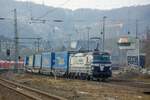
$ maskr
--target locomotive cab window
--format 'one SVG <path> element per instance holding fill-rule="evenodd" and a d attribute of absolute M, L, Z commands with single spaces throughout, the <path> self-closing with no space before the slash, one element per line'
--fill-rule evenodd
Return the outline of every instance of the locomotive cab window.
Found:
<path fill-rule="evenodd" d="M 93 60 L 94 61 L 99 61 L 110 62 L 110 55 L 94 55 Z"/>

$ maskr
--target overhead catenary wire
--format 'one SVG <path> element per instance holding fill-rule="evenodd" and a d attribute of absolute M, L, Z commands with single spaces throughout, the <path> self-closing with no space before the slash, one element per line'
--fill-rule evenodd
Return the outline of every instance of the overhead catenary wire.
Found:
<path fill-rule="evenodd" d="M 33 13 L 32 9 L 31 2 L 32 1 L 28 0 L 26 2 L 28 10 L 29 10 L 30 14 L 30 19 L 33 20 L 40 20 L 40 19 L 45 17 L 46 16 L 50 13 L 57 11 L 58 9 L 55 8 L 55 7 L 47 11 L 42 15 L 36 18 L 33 18 Z M 60 7 L 61 7 L 65 5 L 72 0 L 66 0 L 66 1 L 59 5 L 56 5 Z M 42 0 L 42 5 L 45 6 L 45 2 L 46 1 Z"/>
<path fill-rule="evenodd" d="M 49 20 L 41 19 L 41 18 L 43 18 L 48 15 L 48 14 L 57 11 L 58 9 L 56 9 L 55 7 L 50 10 L 47 11 L 47 12 L 42 15 L 40 17 L 33 17 L 33 10 L 31 5 L 31 1 L 30 0 L 26 0 L 26 5 L 27 5 L 27 8 L 29 11 L 30 12 L 30 18 L 32 20 L 32 22 L 29 22 L 31 24 L 31 23 L 45 23 L 46 21 L 49 21 Z M 64 6 L 66 4 L 72 0 L 66 0 L 66 1 L 59 5 L 56 5 L 60 7 Z M 44 0 L 42 0 L 42 5 L 45 6 L 45 1 Z M 34 22 L 33 22 L 34 21 Z"/>

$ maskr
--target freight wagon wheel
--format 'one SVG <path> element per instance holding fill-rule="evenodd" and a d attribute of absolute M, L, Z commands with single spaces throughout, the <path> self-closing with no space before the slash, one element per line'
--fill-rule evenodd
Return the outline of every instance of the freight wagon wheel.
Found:
<path fill-rule="evenodd" d="M 42 74 L 41 67 L 39 70 L 39 74 Z"/>
<path fill-rule="evenodd" d="M 74 73 L 73 78 L 74 79 L 76 79 L 76 75 Z"/>
<path fill-rule="evenodd" d="M 80 79 L 80 74 L 78 73 L 77 75 L 77 79 Z"/>
<path fill-rule="evenodd" d="M 103 82 L 107 82 L 107 78 L 102 78 L 101 81 Z"/>
<path fill-rule="evenodd" d="M 109 78 L 107 78 L 109 77 L 105 78 L 104 82 L 110 82 Z"/>
<path fill-rule="evenodd" d="M 41 74 L 41 71 L 39 69 L 38 73 Z"/>
<path fill-rule="evenodd" d="M 88 75 L 87 80 L 91 80 L 91 76 Z"/>
<path fill-rule="evenodd" d="M 97 78 L 98 83 L 100 81 L 102 80 L 99 78 Z"/>

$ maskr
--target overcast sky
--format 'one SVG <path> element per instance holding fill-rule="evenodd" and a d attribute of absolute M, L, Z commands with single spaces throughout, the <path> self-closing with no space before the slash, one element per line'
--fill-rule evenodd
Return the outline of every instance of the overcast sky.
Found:
<path fill-rule="evenodd" d="M 57 7 L 68 8 L 74 10 L 80 8 L 85 8 L 100 9 L 107 9 L 118 8 L 127 6 L 140 5 L 150 4 L 150 0 L 17 0 L 20 1 L 30 1 L 40 4 L 42 4 L 50 6 Z"/>

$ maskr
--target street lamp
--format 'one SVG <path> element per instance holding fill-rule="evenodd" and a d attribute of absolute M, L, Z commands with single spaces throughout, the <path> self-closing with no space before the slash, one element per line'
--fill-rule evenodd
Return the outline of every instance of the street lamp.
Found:
<path fill-rule="evenodd" d="M 103 36 L 103 53 L 105 49 L 105 21 L 107 17 L 105 15 L 103 18 L 103 29 L 101 33 Z"/>
<path fill-rule="evenodd" d="M 85 27 L 87 28 L 88 38 L 88 52 L 90 51 L 89 48 L 90 50 L 89 45 L 89 35 L 90 33 L 89 32 L 91 28 L 92 27 Z"/>

